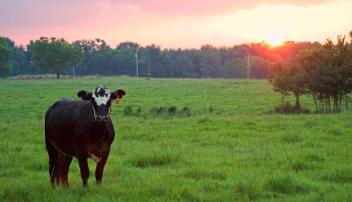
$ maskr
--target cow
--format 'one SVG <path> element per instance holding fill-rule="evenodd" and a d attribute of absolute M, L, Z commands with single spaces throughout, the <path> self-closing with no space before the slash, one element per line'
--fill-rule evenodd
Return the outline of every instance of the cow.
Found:
<path fill-rule="evenodd" d="M 76 95 L 82 100 L 73 100 L 66 98 L 61 99 L 49 107 L 45 115 L 45 143 L 49 158 L 49 171 L 50 183 L 54 186 L 62 186 L 66 187 L 69 185 L 68 178 L 69 165 L 75 156 L 78 160 L 83 185 L 86 186 L 90 174 L 88 165 L 87 158 L 91 158 L 97 162 L 95 173 L 96 184 L 100 184 L 102 181 L 103 171 L 110 152 L 110 148 L 115 136 L 114 127 L 110 117 L 111 107 L 111 102 L 119 102 L 126 93 L 123 89 L 119 89 L 111 93 L 105 86 L 101 85 L 91 92 L 83 90 L 79 91 Z"/>

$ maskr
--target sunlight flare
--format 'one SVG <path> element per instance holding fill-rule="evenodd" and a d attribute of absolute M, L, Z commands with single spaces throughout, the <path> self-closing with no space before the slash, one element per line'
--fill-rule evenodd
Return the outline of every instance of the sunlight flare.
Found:
<path fill-rule="evenodd" d="M 270 46 L 274 47 L 282 45 L 284 42 L 284 40 L 282 36 L 278 34 L 272 34 L 268 36 L 266 40 L 266 41 Z"/>

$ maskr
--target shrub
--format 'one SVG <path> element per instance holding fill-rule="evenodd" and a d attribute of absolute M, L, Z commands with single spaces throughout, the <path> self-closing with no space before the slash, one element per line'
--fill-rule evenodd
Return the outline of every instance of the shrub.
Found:
<path fill-rule="evenodd" d="M 289 114 L 302 113 L 306 114 L 310 113 L 310 110 L 307 108 L 297 108 L 296 106 L 292 105 L 288 102 L 287 102 L 283 104 L 281 104 L 278 106 L 274 108 L 274 113 L 283 114 Z"/>
<path fill-rule="evenodd" d="M 166 107 L 160 106 L 155 106 L 150 110 L 150 114 L 154 115 L 155 116 L 188 116 L 186 117 L 191 116 L 191 109 L 187 107 L 183 107 L 181 110 L 177 110 L 177 107 L 175 106 Z"/>
<path fill-rule="evenodd" d="M 172 116 L 176 115 L 177 109 L 177 107 L 176 106 L 172 106 L 167 109 L 169 115 Z"/>
<path fill-rule="evenodd" d="M 131 115 L 132 111 L 132 107 L 128 106 L 124 108 L 124 115 L 127 115 L 125 116 Z"/>
<path fill-rule="evenodd" d="M 191 116 L 191 109 L 187 107 L 183 107 L 185 108 L 182 108 L 179 114 L 182 116 L 187 116 L 187 117 Z"/>
<path fill-rule="evenodd" d="M 214 111 L 214 107 L 210 105 L 208 108 L 208 112 L 211 113 L 215 112 Z"/>
<path fill-rule="evenodd" d="M 124 108 L 124 115 L 129 116 L 139 116 L 141 114 L 142 110 L 143 109 L 139 106 L 138 105 L 134 106 L 128 106 Z"/>
<path fill-rule="evenodd" d="M 165 113 L 166 110 L 167 109 L 161 106 L 157 107 L 154 106 L 151 110 L 150 113 L 156 115 L 161 115 Z"/>

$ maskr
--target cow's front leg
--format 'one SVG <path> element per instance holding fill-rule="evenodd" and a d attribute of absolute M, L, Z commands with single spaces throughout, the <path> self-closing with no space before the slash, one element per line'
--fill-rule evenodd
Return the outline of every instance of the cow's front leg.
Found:
<path fill-rule="evenodd" d="M 110 149 L 106 149 L 108 150 L 104 152 L 102 152 L 101 160 L 97 163 L 95 174 L 96 180 L 96 184 L 100 184 L 102 182 L 102 178 L 104 169 L 107 159 L 109 155 Z"/>
<path fill-rule="evenodd" d="M 78 159 L 80 170 L 82 181 L 84 186 L 88 185 L 87 184 L 87 183 L 89 176 L 89 169 L 87 161 L 87 156 L 85 155 L 81 155 L 83 156 L 79 156 Z"/>

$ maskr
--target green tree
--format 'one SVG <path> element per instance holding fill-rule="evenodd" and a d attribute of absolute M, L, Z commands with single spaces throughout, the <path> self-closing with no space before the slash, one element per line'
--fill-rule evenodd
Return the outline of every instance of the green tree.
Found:
<path fill-rule="evenodd" d="M 150 45 L 149 45 L 144 48 L 141 48 L 140 52 L 141 58 L 141 66 L 144 67 L 141 72 L 141 75 L 145 75 L 148 77 L 155 76 L 159 77 L 163 75 L 162 73 L 164 73 L 163 71 L 164 69 L 160 66 L 160 62 L 161 52 L 160 46 L 158 46 L 154 44 Z"/>
<path fill-rule="evenodd" d="M 274 90 L 280 93 L 281 95 L 281 105 L 285 104 L 284 103 L 285 96 L 289 95 L 290 90 L 287 84 L 287 80 L 289 80 L 289 75 L 283 64 L 278 62 L 279 63 L 274 63 L 272 66 L 269 78 L 269 82 L 273 85 Z"/>
<path fill-rule="evenodd" d="M 282 97 L 281 105 L 284 105 L 284 96 L 291 94 L 295 97 L 295 103 L 294 110 L 297 112 L 301 112 L 301 107 L 300 96 L 306 93 L 306 82 L 305 75 L 301 66 L 293 60 L 291 60 L 284 64 L 280 63 L 274 63 L 271 73 L 269 81 L 273 84 L 274 90 L 280 92 Z"/>
<path fill-rule="evenodd" d="M 0 77 L 4 77 L 10 74 L 11 72 L 11 67 L 9 63 L 10 57 L 10 52 L 6 46 L 6 45 L 3 39 L 1 37 L 0 40 Z"/>
<path fill-rule="evenodd" d="M 55 70 L 58 79 L 60 76 L 60 71 L 67 69 L 71 65 L 77 64 L 81 60 L 82 56 L 82 50 L 73 46 L 73 45 L 68 43 L 68 42 L 61 38 L 52 38 L 42 37 L 34 42 L 34 46 L 32 58 L 33 62 L 42 68 Z"/>
<path fill-rule="evenodd" d="M 323 45 L 319 44 L 315 44 L 308 48 L 299 51 L 292 57 L 282 63 L 276 64 L 272 70 L 270 81 L 273 85 L 275 90 L 280 92 L 283 96 L 292 93 L 296 98 L 296 103 L 295 108 L 300 110 L 300 95 L 307 93 L 311 94 L 315 103 L 317 112 L 341 112 L 343 101 L 345 98 L 346 108 L 348 108 L 348 94 L 350 94 L 352 90 L 352 52 L 351 45 L 346 42 L 346 38 L 343 36 L 338 36 L 336 43 L 328 39 Z"/>

